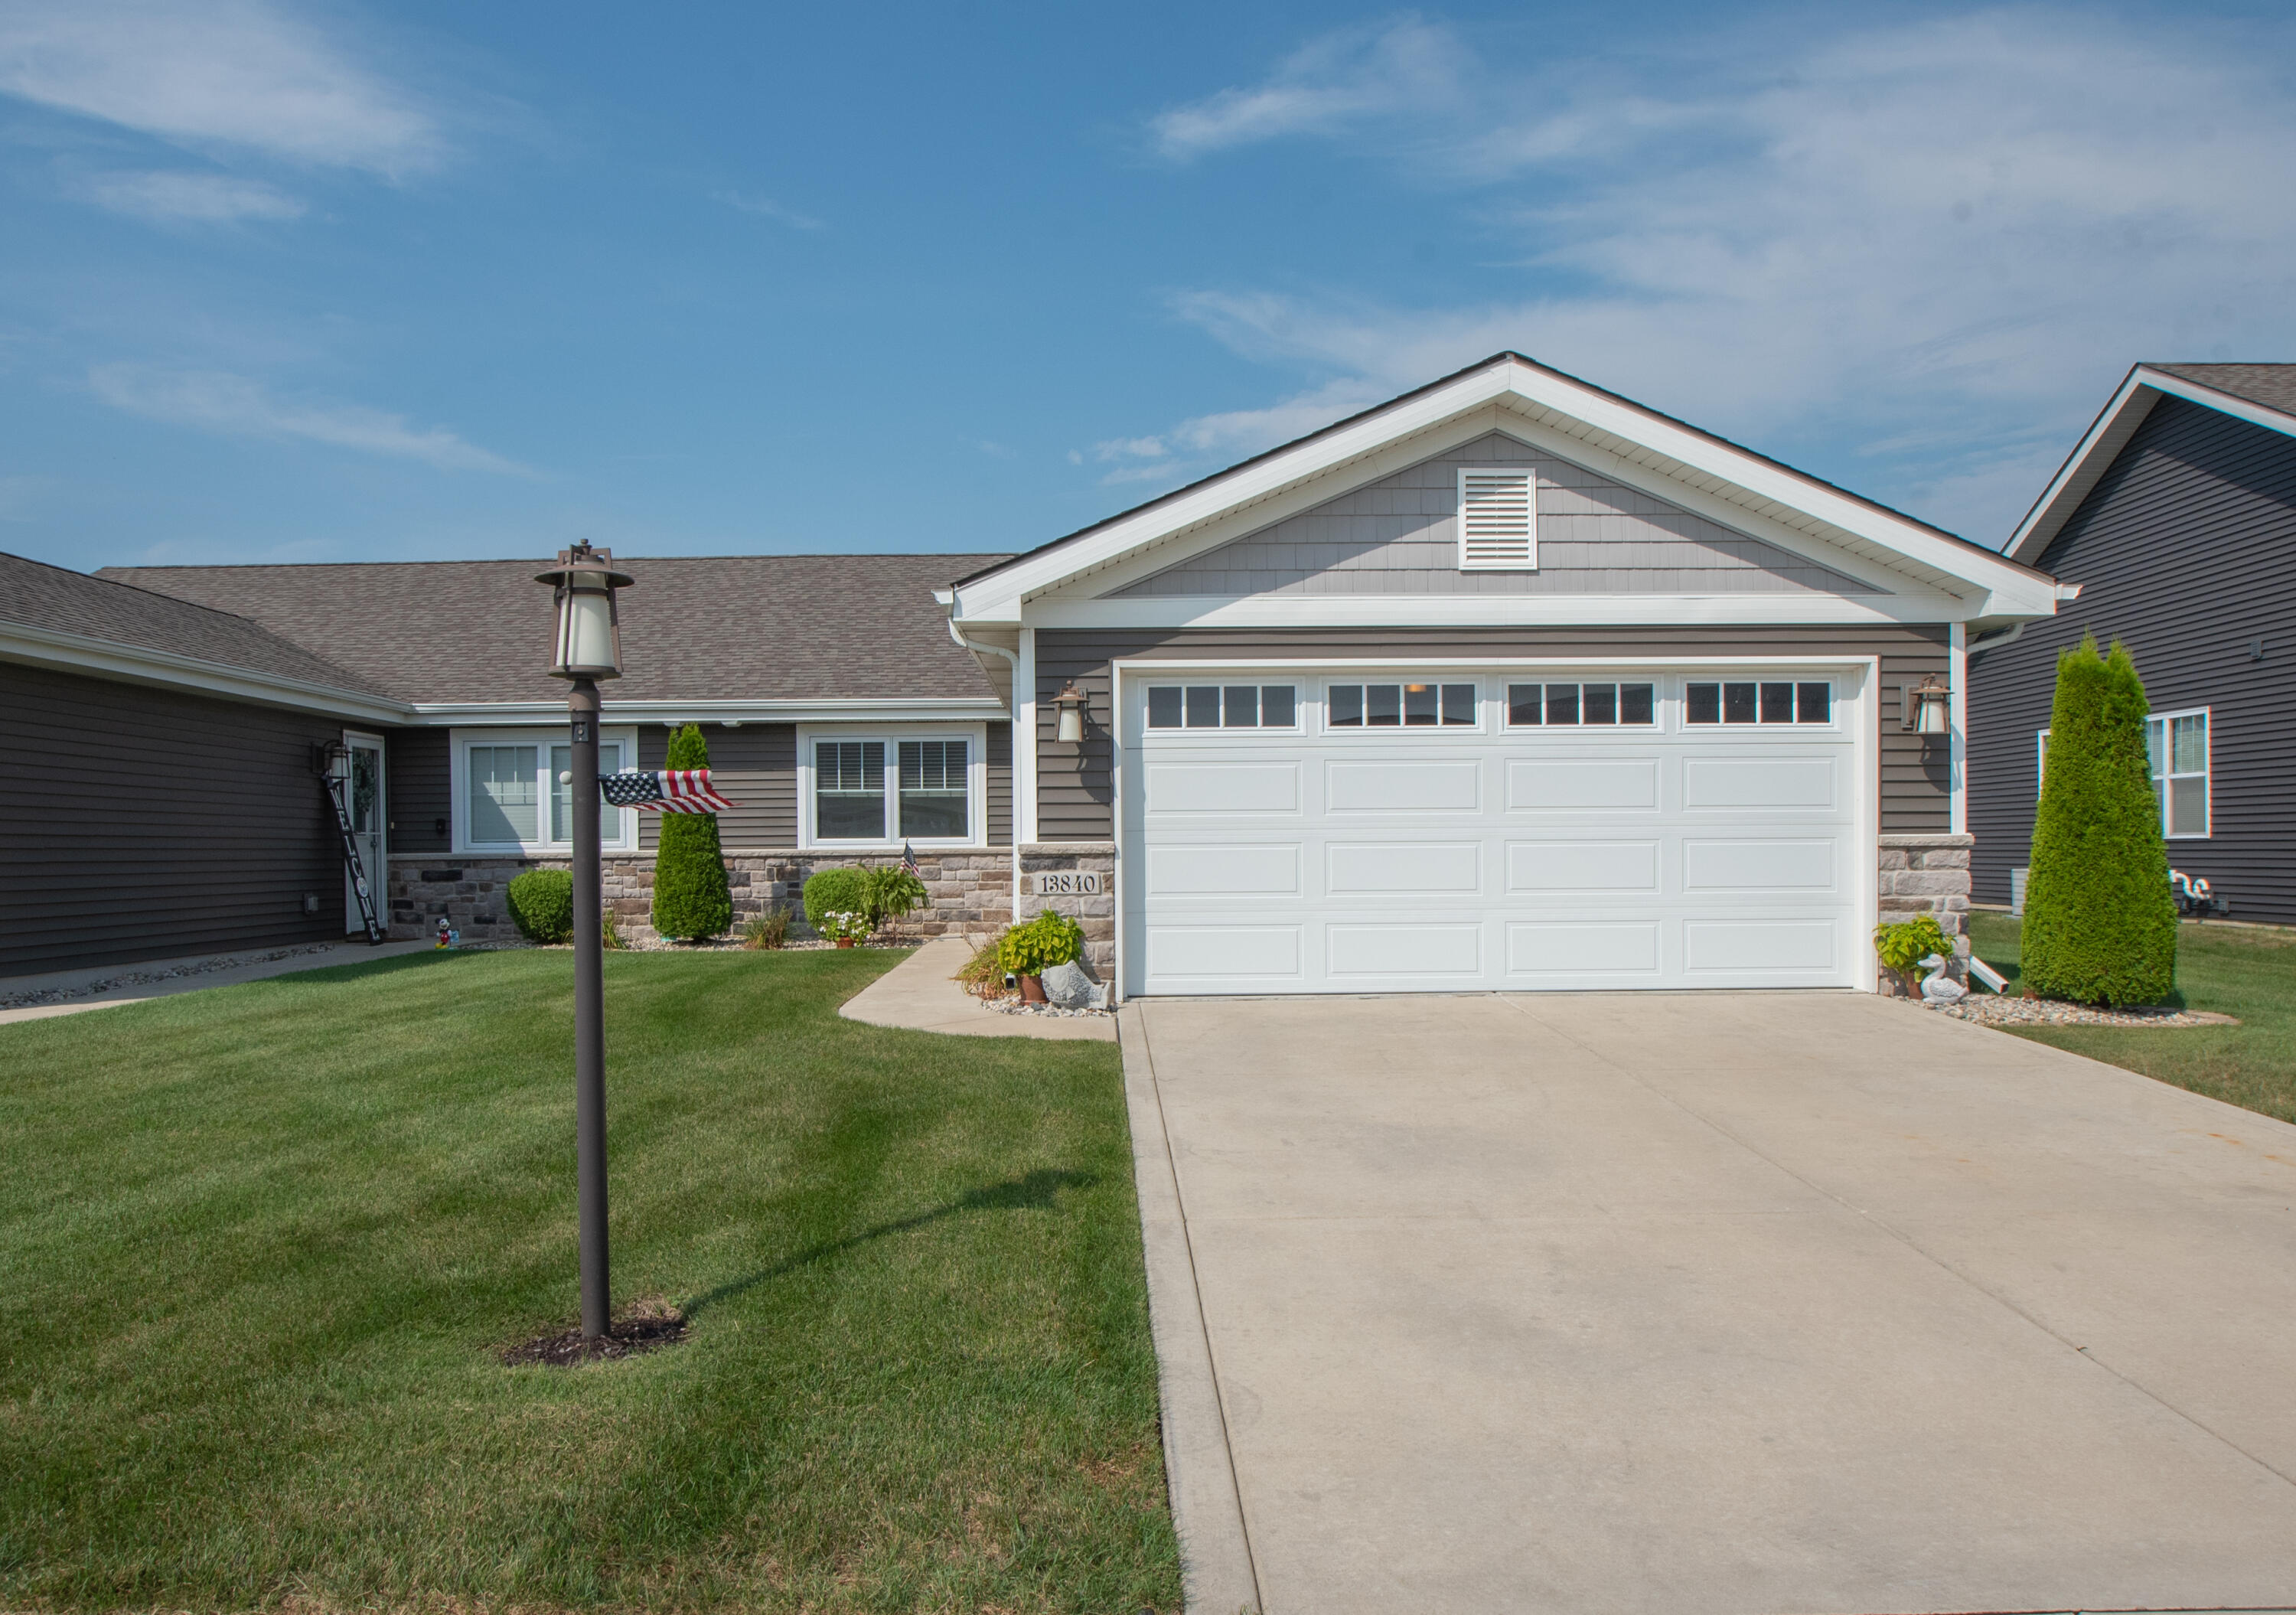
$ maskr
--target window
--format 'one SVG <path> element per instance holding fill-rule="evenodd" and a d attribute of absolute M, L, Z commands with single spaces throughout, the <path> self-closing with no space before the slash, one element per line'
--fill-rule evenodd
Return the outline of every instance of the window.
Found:
<path fill-rule="evenodd" d="M 2165 714 L 2146 719 L 2145 731 L 2149 769 L 2156 796 L 2161 803 L 2163 834 L 2169 837 L 2204 838 L 2210 834 L 2210 711 L 2204 709 L 2184 713 Z"/>
<path fill-rule="evenodd" d="M 1691 725 L 1794 725 L 1829 724 L 1832 720 L 1832 685 L 1825 681 L 1750 681 L 1742 682 L 1689 683 L 1685 687 L 1685 719 Z"/>
<path fill-rule="evenodd" d="M 1439 684 L 1429 683 L 1332 685 L 1327 692 L 1327 726 L 1334 728 L 1474 726 L 1477 723 L 1477 687 L 1473 683 Z"/>
<path fill-rule="evenodd" d="M 538 853 L 570 846 L 572 839 L 570 779 L 572 749 L 563 726 L 546 730 L 458 730 L 455 736 L 455 846 L 461 850 L 515 850 Z M 625 848 L 636 845 L 636 811 L 601 805 L 602 845 Z M 603 774 L 635 766 L 636 736 L 627 730 L 617 735 L 600 735 L 599 768 Z"/>
<path fill-rule="evenodd" d="M 800 742 L 802 784 L 810 804 L 803 830 L 807 845 L 859 844 L 897 847 L 903 842 L 972 844 L 980 838 L 976 812 L 985 781 L 976 775 L 983 759 L 984 736 L 977 730 L 969 736 L 962 733 L 871 736 L 805 736 Z"/>
<path fill-rule="evenodd" d="M 1464 570 L 1536 570 L 1536 478 L 1530 468 L 1517 466 L 1461 467 L 1458 486 L 1459 569 Z"/>
<path fill-rule="evenodd" d="M 1655 687 L 1648 683 L 1609 684 L 1511 684 L 1508 687 L 1508 723 L 1510 726 L 1648 726 L 1655 722 Z"/>
<path fill-rule="evenodd" d="M 1151 729 L 1291 728 L 1296 724 L 1296 690 L 1291 685 L 1152 685 L 1148 693 L 1148 726 Z"/>
<path fill-rule="evenodd" d="M 2037 764 L 2036 799 L 2039 798 L 2045 789 L 2047 749 L 2051 730 L 2044 729 L 2037 733 Z"/>
<path fill-rule="evenodd" d="M 969 835 L 968 742 L 961 739 L 898 742 L 899 785 L 898 800 L 900 834 L 905 838 L 960 840 Z"/>

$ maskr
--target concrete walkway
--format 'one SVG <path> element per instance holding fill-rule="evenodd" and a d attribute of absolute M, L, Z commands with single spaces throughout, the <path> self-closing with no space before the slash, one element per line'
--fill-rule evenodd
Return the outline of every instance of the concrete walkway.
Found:
<path fill-rule="evenodd" d="M 121 980 L 124 984 L 57 1003 L 0 1009 L 0 1024 L 78 1013 L 90 1010 L 431 949 L 433 942 L 415 939 L 370 946 L 363 941 L 348 941 L 317 951 L 265 961 L 258 955 L 274 950 L 256 949 L 235 954 L 195 955 L 0 979 L 0 996 L 49 991 L 81 992 L 94 984 Z M 169 976 L 176 970 L 194 973 Z"/>
<path fill-rule="evenodd" d="M 967 1036 L 1032 1037 L 1043 1039 L 1115 1041 L 1117 1034 L 1112 1016 L 1066 1018 L 1000 1013 L 962 988 L 953 977 L 972 956 L 975 946 L 960 939 L 942 938 L 923 944 L 912 955 L 840 1007 L 843 1018 L 883 1026 Z"/>
<path fill-rule="evenodd" d="M 1857 994 L 1146 1001 L 1124 1012 L 1175 1497 L 1188 1557 L 1192 1615 L 1259 1602 L 1275 1615 L 1521 1611 L 1783 1615 L 1798 1612 L 2276 1608 L 2296 1605 L 2296 1128 L 1991 1030 Z"/>

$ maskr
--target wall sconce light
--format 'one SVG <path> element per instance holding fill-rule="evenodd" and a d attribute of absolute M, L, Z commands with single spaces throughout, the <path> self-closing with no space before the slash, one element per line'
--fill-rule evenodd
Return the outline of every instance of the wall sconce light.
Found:
<path fill-rule="evenodd" d="M 1078 687 L 1072 678 L 1067 681 L 1053 701 L 1057 711 L 1056 742 L 1067 744 L 1080 743 L 1084 738 L 1084 715 L 1088 698 Z"/>
<path fill-rule="evenodd" d="M 1948 687 L 1931 674 L 1918 686 L 1901 686 L 1901 715 L 1903 727 L 1923 736 L 1944 736 L 1950 731 L 1950 693 Z"/>

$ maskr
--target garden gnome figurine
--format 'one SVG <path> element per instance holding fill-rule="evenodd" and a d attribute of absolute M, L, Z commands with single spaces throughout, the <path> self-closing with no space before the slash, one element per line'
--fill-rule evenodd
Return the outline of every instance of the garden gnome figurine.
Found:
<path fill-rule="evenodd" d="M 1918 963 L 1930 971 L 1923 980 L 1921 988 L 1923 998 L 1926 1003 L 1946 1004 L 1960 1002 L 1966 995 L 1967 987 L 1947 977 L 1948 962 L 1944 955 L 1934 953 L 1923 956 Z"/>

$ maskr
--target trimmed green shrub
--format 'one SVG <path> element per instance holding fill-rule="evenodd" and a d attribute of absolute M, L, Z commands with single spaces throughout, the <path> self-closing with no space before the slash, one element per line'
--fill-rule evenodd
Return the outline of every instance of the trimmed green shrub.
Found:
<path fill-rule="evenodd" d="M 826 915 L 835 912 L 866 915 L 868 909 L 867 872 L 859 868 L 843 867 L 818 871 L 805 882 L 802 895 L 807 922 L 817 933 L 827 937 L 830 929 Z"/>
<path fill-rule="evenodd" d="M 2035 996 L 2116 1006 L 2160 1003 L 2173 991 L 2177 923 L 2161 830 L 2161 808 L 2149 778 L 2144 731 L 2149 701 L 2126 646 L 2118 642 L 2103 656 L 2093 635 L 2060 654 L 2042 793 L 2037 810 L 2021 942 L 2023 979 Z"/>
<path fill-rule="evenodd" d="M 572 881 L 570 871 L 538 868 L 521 873 L 511 881 L 506 890 L 506 906 L 520 932 L 531 941 L 546 944 L 563 944 L 571 940 L 573 914 Z"/>
<path fill-rule="evenodd" d="M 998 961 L 1003 970 L 1014 974 L 1040 976 L 1046 968 L 1077 960 L 1083 953 L 1084 939 L 1080 925 L 1065 916 L 1048 909 L 1029 922 L 1008 928 L 998 944 Z"/>
<path fill-rule="evenodd" d="M 693 940 L 722 934 L 730 928 L 733 917 L 730 886 L 724 865 L 717 816 L 713 814 L 664 814 L 661 818 L 652 899 L 652 919 L 655 930 L 667 937 Z M 709 765 L 708 747 L 698 726 L 689 724 L 674 732 L 669 739 L 665 767 L 676 769 L 706 768 Z"/>

